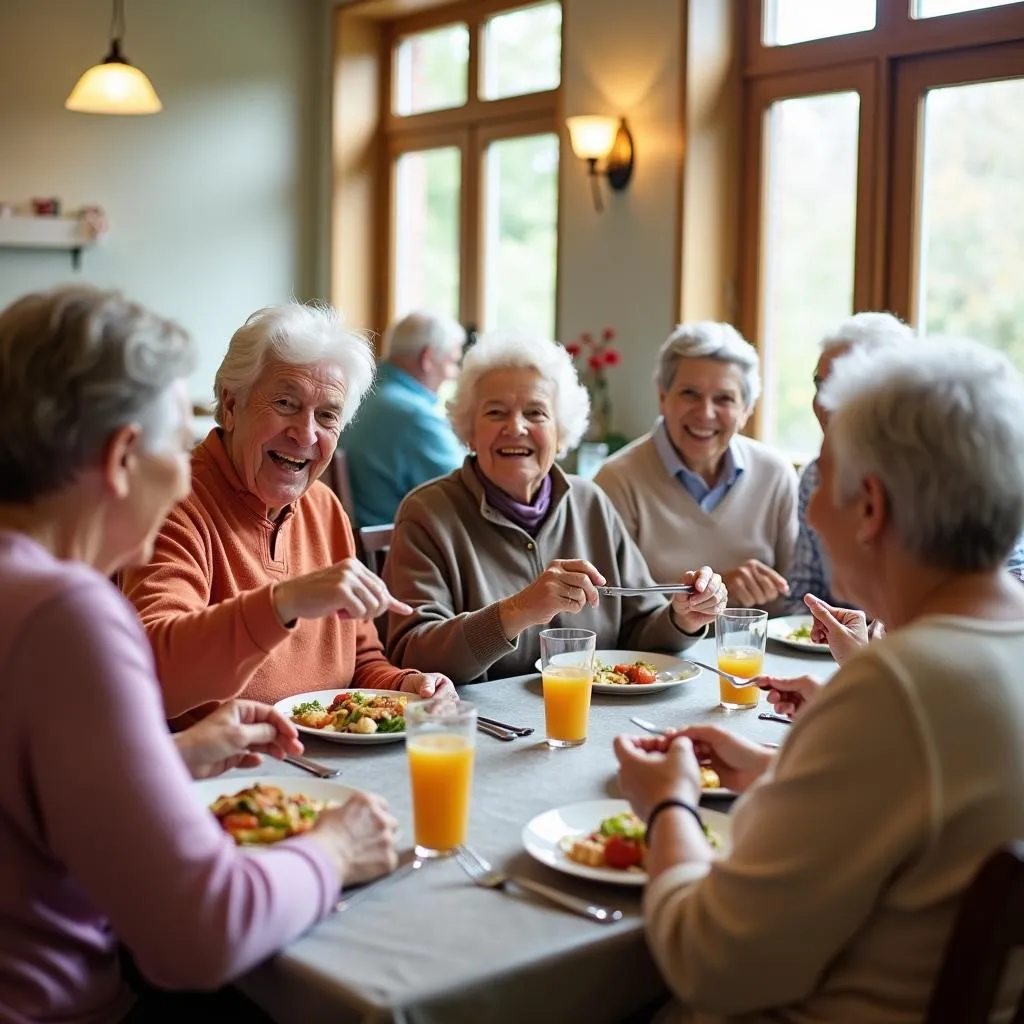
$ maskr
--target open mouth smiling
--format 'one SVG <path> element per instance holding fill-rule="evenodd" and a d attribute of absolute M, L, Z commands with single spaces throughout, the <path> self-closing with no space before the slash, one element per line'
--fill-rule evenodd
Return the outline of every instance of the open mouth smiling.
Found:
<path fill-rule="evenodd" d="M 503 457 L 514 458 L 524 458 L 532 455 L 533 451 L 527 448 L 519 446 L 508 446 L 497 449 L 497 454 Z"/>
<path fill-rule="evenodd" d="M 291 457 L 275 451 L 269 451 L 268 455 L 273 462 L 282 469 L 297 473 L 305 469 L 308 465 L 310 460 Z"/>

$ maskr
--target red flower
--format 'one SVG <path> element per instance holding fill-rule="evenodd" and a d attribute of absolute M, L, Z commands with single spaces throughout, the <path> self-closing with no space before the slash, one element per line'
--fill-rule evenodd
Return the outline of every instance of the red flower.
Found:
<path fill-rule="evenodd" d="M 581 345 L 586 346 L 592 345 L 594 341 L 593 335 L 589 332 L 583 332 L 580 336 L 579 340 Z"/>
<path fill-rule="evenodd" d="M 603 357 L 605 365 L 611 367 L 619 364 L 621 360 L 621 356 L 618 350 L 609 347 L 604 352 Z"/>
<path fill-rule="evenodd" d="M 581 348 L 578 343 L 572 342 L 574 343 L 568 343 L 565 347 L 571 358 L 575 359 L 581 353 Z"/>
<path fill-rule="evenodd" d="M 588 363 L 589 366 L 592 370 L 597 371 L 601 369 L 603 365 L 603 357 L 599 354 L 594 354 L 589 358 Z"/>
<path fill-rule="evenodd" d="M 610 327 L 605 327 L 602 332 L 602 338 L 605 343 L 610 342 L 616 339 L 616 333 L 614 329 Z"/>

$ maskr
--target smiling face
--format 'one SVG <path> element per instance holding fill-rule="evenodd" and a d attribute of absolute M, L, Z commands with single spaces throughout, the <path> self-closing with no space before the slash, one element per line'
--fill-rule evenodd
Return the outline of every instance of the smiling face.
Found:
<path fill-rule="evenodd" d="M 235 394 L 226 390 L 222 397 L 225 447 L 238 474 L 247 489 L 266 504 L 269 518 L 275 519 L 283 507 L 297 500 L 319 477 L 333 456 L 338 441 L 345 389 L 339 368 L 329 365 L 298 366 L 272 360 L 263 368 L 244 404 L 239 403 Z"/>
<path fill-rule="evenodd" d="M 712 483 L 717 480 L 722 458 L 733 436 L 747 423 L 751 410 L 744 407 L 742 395 L 742 373 L 737 365 L 706 357 L 690 357 L 680 359 L 670 389 L 659 392 L 659 405 L 671 442 L 686 466 Z"/>
<path fill-rule="evenodd" d="M 530 503 L 554 462 L 558 445 L 558 431 L 555 419 L 553 385 L 535 370 L 527 368 L 510 368 L 491 371 L 481 377 L 477 386 L 477 401 L 470 446 L 476 452 L 479 469 L 491 482 L 521 503 Z"/>

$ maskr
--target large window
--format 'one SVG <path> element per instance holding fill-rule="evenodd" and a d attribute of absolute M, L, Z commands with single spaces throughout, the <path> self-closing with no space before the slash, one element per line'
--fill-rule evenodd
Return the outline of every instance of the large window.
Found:
<path fill-rule="evenodd" d="M 851 0 L 840 4 L 812 0 L 756 0 L 750 4 L 745 67 L 746 141 L 743 229 L 745 252 L 740 281 L 741 325 L 763 352 L 766 386 L 757 426 L 759 436 L 801 456 L 815 451 L 821 439 L 810 409 L 814 365 L 821 335 L 857 309 L 888 309 L 909 320 L 923 333 L 968 335 L 1009 352 L 1024 369 L 1024 292 L 1015 283 L 1024 277 L 1024 179 L 1019 170 L 1020 141 L 1024 132 L 1024 3 L 975 0 Z"/>
<path fill-rule="evenodd" d="M 386 281 L 380 318 L 383 323 L 414 309 L 437 309 L 475 328 L 518 328 L 555 336 L 558 140 L 556 117 L 561 75 L 561 3 L 553 2 L 502 6 L 483 0 L 396 21 L 389 27 L 383 95 L 388 98 L 382 126 L 388 162 Z"/>

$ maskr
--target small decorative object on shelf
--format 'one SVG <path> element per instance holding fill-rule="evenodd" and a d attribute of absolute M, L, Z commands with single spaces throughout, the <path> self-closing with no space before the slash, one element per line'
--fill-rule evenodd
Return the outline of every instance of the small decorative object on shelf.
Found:
<path fill-rule="evenodd" d="M 88 205 L 71 214 L 60 216 L 60 201 L 56 199 L 35 199 L 19 208 L 7 202 L 2 204 L 3 210 L 0 214 L 0 248 L 42 250 L 58 250 L 70 252 L 74 269 L 79 268 L 82 249 L 93 245 L 108 230 L 108 223 L 102 208 L 96 205 Z"/>
<path fill-rule="evenodd" d="M 607 371 L 621 362 L 621 353 L 613 344 L 617 337 L 614 328 L 606 327 L 596 336 L 589 332 L 583 332 L 576 341 L 566 344 L 566 349 L 577 365 L 581 382 L 585 385 L 590 395 L 591 405 L 590 422 L 586 437 L 587 441 L 605 443 L 609 454 L 621 447 L 628 439 L 612 430 L 612 408 L 607 376 Z"/>
<path fill-rule="evenodd" d="M 55 197 L 49 198 L 32 198 L 31 204 L 34 215 L 39 216 L 49 216 L 56 217 L 60 215 L 61 207 L 61 202 L 59 198 Z"/>

